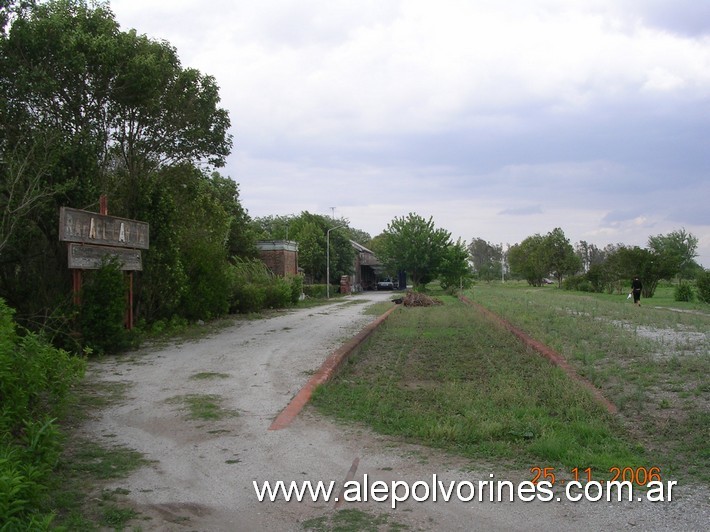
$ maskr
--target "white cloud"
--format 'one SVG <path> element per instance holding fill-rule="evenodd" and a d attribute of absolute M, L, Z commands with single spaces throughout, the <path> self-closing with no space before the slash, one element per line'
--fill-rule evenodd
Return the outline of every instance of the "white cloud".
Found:
<path fill-rule="evenodd" d="M 703 32 L 701 3 L 684 0 L 442 0 L 362 1 L 276 0 L 229 2 L 113 0 L 112 7 L 124 29 L 130 27 L 175 45 L 184 64 L 215 76 L 233 123 L 235 150 L 224 172 L 238 180 L 245 205 L 253 215 L 284 214 L 308 210 L 327 214 L 334 205 L 358 227 L 378 234 L 392 218 L 413 211 L 433 214 L 438 224 L 467 239 L 475 236 L 514 243 L 534 232 L 544 233 L 559 225 L 573 238 L 634 238 L 628 243 L 645 244 L 645 229 L 658 233 L 684 225 L 697 235 L 708 235 L 701 198 L 705 192 L 710 121 L 710 36 Z M 710 265 L 710 241 L 702 240 L 704 260 Z M 645 224 L 634 226 L 633 218 L 646 216 Z"/>

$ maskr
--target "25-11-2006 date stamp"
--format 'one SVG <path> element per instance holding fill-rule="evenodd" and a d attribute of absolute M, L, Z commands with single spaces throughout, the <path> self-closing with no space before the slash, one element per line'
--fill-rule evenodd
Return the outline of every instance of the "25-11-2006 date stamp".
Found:
<path fill-rule="evenodd" d="M 638 486 L 645 486 L 651 482 L 662 482 L 661 471 L 660 467 L 654 466 L 649 468 L 645 467 L 619 467 L 615 466 L 610 468 L 608 472 L 611 477 L 610 479 L 604 479 L 613 482 L 629 482 Z M 535 484 L 541 481 L 546 481 L 553 485 L 557 482 L 564 483 L 568 481 L 581 482 L 591 482 L 596 479 L 593 478 L 592 468 L 581 469 L 577 467 L 570 469 L 571 479 L 560 478 L 556 475 L 554 467 L 542 467 L 532 466 L 529 471 L 534 475 L 531 481 Z"/>
<path fill-rule="evenodd" d="M 540 467 L 534 466 L 529 469 L 533 476 L 531 480 L 533 485 L 543 484 L 552 488 L 556 485 L 563 486 L 569 500 L 575 501 L 580 500 L 582 496 L 576 497 L 573 492 L 582 493 L 587 500 L 600 500 L 605 496 L 611 501 L 611 492 L 616 492 L 618 500 L 635 500 L 642 501 L 641 497 L 634 497 L 634 486 L 646 488 L 644 498 L 650 502 L 672 502 L 672 488 L 677 485 L 676 481 L 663 482 L 660 468 L 656 466 L 650 467 L 611 467 L 605 477 L 611 477 L 601 482 L 595 480 L 591 466 L 584 469 L 576 467 L 569 471 L 571 478 L 563 473 L 559 475 L 555 467 Z"/>

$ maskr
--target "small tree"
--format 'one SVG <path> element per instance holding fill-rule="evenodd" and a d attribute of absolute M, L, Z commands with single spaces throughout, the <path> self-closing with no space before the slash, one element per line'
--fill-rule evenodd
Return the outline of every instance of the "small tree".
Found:
<path fill-rule="evenodd" d="M 693 259 L 697 256 L 697 252 L 698 238 L 682 229 L 671 232 L 667 235 L 660 235 L 649 237 L 648 246 L 656 255 L 661 256 L 668 269 L 672 271 L 671 276 L 678 275 L 679 284 L 682 284 L 682 280 L 691 277 L 694 270 L 697 266 Z"/>
<path fill-rule="evenodd" d="M 405 270 L 409 275 L 416 290 L 424 288 L 426 284 L 434 279 L 443 261 L 447 249 L 450 244 L 450 233 L 442 229 L 435 228 L 432 217 L 427 220 L 416 214 L 410 213 L 405 217 L 395 218 L 389 223 L 378 248 L 382 254 L 381 258 L 387 270 L 393 271 Z"/>
<path fill-rule="evenodd" d="M 450 289 L 454 290 L 459 287 L 468 288 L 472 282 L 473 273 L 468 261 L 469 257 L 465 243 L 459 239 L 455 244 L 451 244 L 445 249 L 442 262 L 439 268 L 439 273 L 438 277 L 444 289 Z"/>
<path fill-rule="evenodd" d="M 468 247 L 469 254 L 473 265 L 474 270 L 479 279 L 489 282 L 494 279 L 500 279 L 502 276 L 503 246 L 490 243 L 480 238 L 475 238 Z"/>
<path fill-rule="evenodd" d="M 525 238 L 520 244 L 513 245 L 509 250 L 509 262 L 512 274 L 526 279 L 529 284 L 533 286 L 542 286 L 544 277 L 549 273 L 549 269 L 545 251 L 545 238 L 538 234 Z"/>
<path fill-rule="evenodd" d="M 644 298 L 652 298 L 660 280 L 672 278 L 676 271 L 673 260 L 668 255 L 655 253 L 637 246 L 632 247 L 620 246 L 607 259 L 609 269 L 613 271 L 617 280 L 628 283 L 633 277 L 638 275 L 643 285 L 642 294 Z"/>
<path fill-rule="evenodd" d="M 566 275 L 572 275 L 579 271 L 581 267 L 581 259 L 576 255 L 573 247 L 565 236 L 561 228 L 556 228 L 547 234 L 544 240 L 544 252 L 548 270 L 558 282 L 558 286 L 561 286 L 562 278 Z"/>
<path fill-rule="evenodd" d="M 696 279 L 697 287 L 697 291 L 698 299 L 706 303 L 710 303 L 710 270 L 704 270 L 698 274 Z"/>
<path fill-rule="evenodd" d="M 108 353 L 119 351 L 128 345 L 128 334 L 124 327 L 124 323 L 126 299 L 126 288 L 122 271 L 116 259 L 105 259 L 99 269 L 93 272 L 88 276 L 82 291 L 80 314 L 81 331 L 84 339 L 85 345 L 96 351 Z"/>

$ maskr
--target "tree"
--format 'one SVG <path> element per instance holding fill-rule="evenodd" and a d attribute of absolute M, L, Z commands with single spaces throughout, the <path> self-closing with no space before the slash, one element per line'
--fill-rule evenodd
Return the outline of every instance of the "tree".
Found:
<path fill-rule="evenodd" d="M 674 274 L 674 263 L 666 256 L 661 255 L 650 250 L 641 248 L 637 246 L 629 247 L 621 245 L 607 258 L 607 266 L 617 281 L 620 290 L 623 282 L 627 285 L 633 277 L 638 276 L 643 284 L 642 294 L 644 298 L 652 298 L 660 280 L 665 279 L 671 279 Z"/>
<path fill-rule="evenodd" d="M 392 219 L 385 231 L 380 247 L 380 259 L 389 271 L 396 271 L 403 270 L 408 273 L 415 288 L 424 288 L 426 284 L 435 278 L 443 261 L 447 249 L 450 244 L 450 233 L 442 229 L 435 228 L 432 217 L 427 220 L 416 214 L 410 213 L 405 217 Z"/>
<path fill-rule="evenodd" d="M 519 244 L 512 245 L 508 253 L 508 258 L 512 274 L 526 279 L 529 284 L 533 286 L 542 286 L 544 278 L 549 274 L 549 266 L 546 255 L 545 242 L 545 238 L 538 233 L 525 239 Z"/>
<path fill-rule="evenodd" d="M 579 257 L 575 253 L 573 247 L 565 236 L 561 228 L 556 228 L 544 237 L 544 253 L 548 272 L 550 272 L 558 282 L 558 287 L 561 287 L 562 278 L 566 275 L 572 275 L 579 271 L 581 264 Z"/>
<path fill-rule="evenodd" d="M 498 279 L 502 278 L 503 258 L 503 249 L 502 245 L 494 244 L 488 242 L 480 238 L 474 238 L 468 248 L 469 254 L 474 270 L 478 276 L 478 278 L 489 282 L 494 279 Z"/>
<path fill-rule="evenodd" d="M 459 239 L 456 243 L 450 243 L 444 251 L 442 261 L 439 267 L 438 275 L 441 285 L 444 289 L 455 289 L 459 287 L 466 288 L 470 287 L 472 282 L 473 274 L 469 261 L 469 256 L 466 244 Z"/>
<path fill-rule="evenodd" d="M 691 277 L 698 266 L 693 259 L 697 256 L 697 252 L 698 238 L 687 232 L 684 228 L 672 232 L 667 235 L 659 235 L 649 237 L 648 244 L 650 249 L 664 260 L 673 271 L 673 275 L 678 275 L 679 283 L 685 278 Z"/>
<path fill-rule="evenodd" d="M 594 245 L 583 240 L 578 242 L 574 249 L 581 262 L 581 267 L 584 272 L 588 272 L 592 266 L 602 264 L 605 259 L 605 252 Z"/>
<path fill-rule="evenodd" d="M 61 193 L 61 189 L 53 188 L 45 182 L 46 175 L 52 166 L 53 140 L 39 135 L 31 139 L 22 139 L 14 146 L 6 150 L 0 162 L 0 209 L 3 213 L 0 219 L 0 257 L 4 248 L 18 231 L 23 221 L 32 216 L 33 212 L 52 196 Z"/>
<path fill-rule="evenodd" d="M 285 239 L 296 241 L 299 246 L 299 265 L 304 268 L 305 273 L 314 283 L 325 283 L 327 267 L 326 263 L 328 230 L 338 226 L 338 229 L 330 230 L 330 283 L 337 283 L 342 275 L 351 275 L 354 263 L 355 251 L 350 242 L 353 232 L 347 219 L 333 219 L 305 211 L 298 215 L 280 216 L 272 216 L 256 219 L 253 223 L 254 230 L 259 239 Z"/>
<path fill-rule="evenodd" d="M 218 290 L 212 290 L 231 255 L 255 256 L 254 236 L 248 229 L 249 217 L 239 203 L 237 184 L 211 171 L 223 165 L 232 145 L 228 112 L 220 107 L 218 89 L 212 77 L 182 66 L 174 48 L 164 41 L 153 40 L 134 31 L 122 32 L 106 4 L 75 0 L 52 0 L 40 3 L 0 0 L 0 127 L 0 204 L 7 215 L 1 225 L 0 293 L 19 309 L 18 316 L 49 316 L 69 291 L 65 248 L 57 239 L 57 211 L 64 205 L 97 211 L 99 194 L 108 194 L 110 214 L 148 221 L 151 225 L 151 249 L 144 254 L 144 272 L 137 278 L 135 298 L 141 318 L 158 319 L 175 313 L 192 316 L 224 307 Z M 206 294 L 199 299 L 186 299 L 189 292 Z M 207 293 L 215 295 L 208 303 Z"/>

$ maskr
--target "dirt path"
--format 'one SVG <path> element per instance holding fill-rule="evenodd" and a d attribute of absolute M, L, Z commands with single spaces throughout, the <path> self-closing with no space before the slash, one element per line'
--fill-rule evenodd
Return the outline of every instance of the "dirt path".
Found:
<path fill-rule="evenodd" d="M 704 530 L 710 521 L 708 492 L 680 485 L 674 490 L 674 503 L 626 503 L 514 502 L 401 502 L 395 511 L 386 503 L 344 503 L 336 508 L 334 502 L 258 502 L 252 481 L 335 481 L 341 486 L 352 467 L 355 481 L 377 480 L 431 481 L 433 473 L 446 482 L 496 479 L 517 482 L 530 479 L 529 471 L 505 472 L 494 466 L 473 463 L 421 447 L 404 444 L 357 427 L 343 427 L 306 409 L 286 430 L 268 431 L 271 422 L 332 351 L 375 318 L 362 313 L 371 302 L 388 299 L 392 294 L 369 293 L 323 307 L 290 311 L 265 320 L 243 321 L 196 342 L 160 348 L 91 364 L 88 379 L 129 383 L 126 401 L 106 408 L 83 428 L 95 440 L 122 444 L 142 453 L 155 463 L 107 487 L 128 489 L 128 499 L 147 520 L 134 523 L 146 530 L 184 531 L 301 530 L 304 520 L 330 516 L 343 508 L 356 509 L 373 516 L 388 515 L 388 523 L 405 525 L 417 530 L 514 530 L 549 529 L 606 530 L 636 527 L 640 530 Z M 237 413 L 233 416 L 211 421 L 189 420 L 174 398 L 192 394 L 210 394 L 223 398 L 223 407 Z"/>

